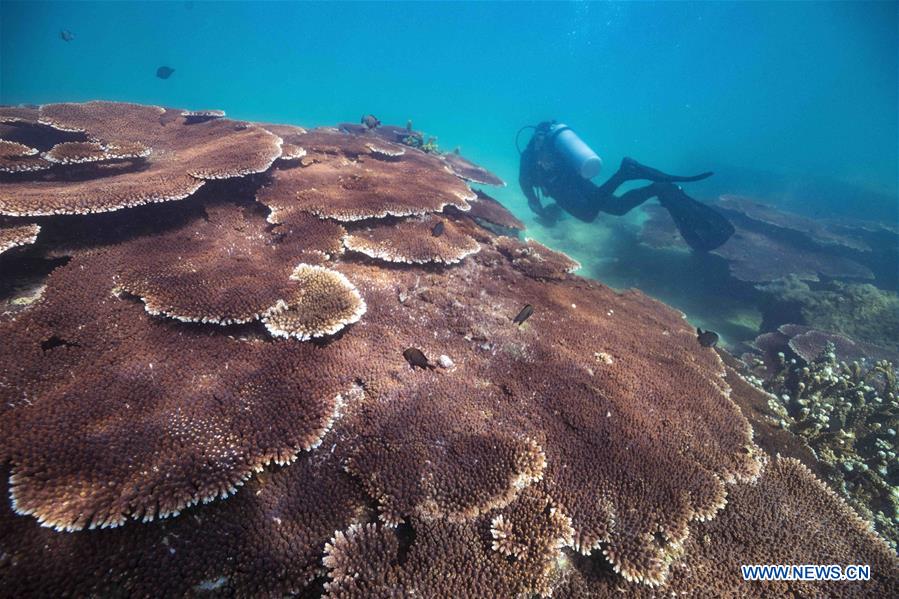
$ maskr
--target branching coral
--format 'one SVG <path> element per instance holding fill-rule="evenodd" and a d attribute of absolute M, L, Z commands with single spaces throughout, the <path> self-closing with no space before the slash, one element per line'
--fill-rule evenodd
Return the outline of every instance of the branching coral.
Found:
<path fill-rule="evenodd" d="M 896 383 L 895 365 L 885 360 L 866 366 L 856 361 L 849 363 L 838 361 L 834 344 L 828 341 L 824 350 L 817 358 L 806 363 L 787 358 L 783 352 L 777 354 L 773 375 L 760 382 L 772 395 L 772 408 L 781 415 L 780 425 L 802 438 L 815 453 L 819 460 L 831 467 L 828 474 L 834 486 L 867 518 L 871 519 L 895 549 L 899 534 L 895 523 L 899 513 L 899 469 L 897 465 L 897 431 L 899 427 L 899 388 Z"/>

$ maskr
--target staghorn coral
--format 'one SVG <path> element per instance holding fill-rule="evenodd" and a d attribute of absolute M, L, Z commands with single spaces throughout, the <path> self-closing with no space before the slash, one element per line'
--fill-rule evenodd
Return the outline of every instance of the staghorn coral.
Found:
<path fill-rule="evenodd" d="M 142 204 L 182 199 L 192 194 L 203 184 L 204 180 L 237 177 L 266 170 L 281 153 L 281 138 L 260 128 L 221 119 L 188 126 L 179 112 L 158 107 L 106 102 L 90 102 L 83 104 L 50 104 L 40 107 L 39 122 L 62 131 L 83 133 L 92 141 L 111 146 L 122 146 L 130 149 L 139 144 L 152 149 L 141 168 L 131 168 L 126 164 L 100 165 L 90 172 L 69 173 L 62 171 L 52 178 L 0 182 L 0 213 L 14 216 L 88 213 L 110 211 Z"/>
<path fill-rule="evenodd" d="M 32 244 L 37 240 L 37 236 L 42 228 L 36 224 L 15 225 L 15 224 L 7 226 L 0 224 L 0 254 L 15 247 Z"/>
<path fill-rule="evenodd" d="M 389 216 L 407 216 L 438 212 L 449 204 L 463 210 L 468 209 L 467 200 L 475 196 L 463 182 L 443 170 L 438 159 L 419 152 L 410 152 L 385 160 L 378 159 L 379 153 L 373 153 L 362 137 L 331 131 L 315 130 L 301 137 L 298 143 L 315 162 L 303 168 L 274 169 L 272 184 L 261 191 L 257 199 L 272 210 L 271 222 L 289 223 L 297 212 L 343 221 L 352 221 Z"/>
<path fill-rule="evenodd" d="M 410 218 L 395 224 L 376 222 L 363 229 L 352 229 L 344 239 L 346 249 L 388 262 L 414 264 L 432 263 L 449 264 L 457 263 L 480 250 L 481 245 L 450 220 L 431 215 L 421 218 Z M 442 223 L 443 232 L 437 236 L 433 232 L 438 223 Z"/>

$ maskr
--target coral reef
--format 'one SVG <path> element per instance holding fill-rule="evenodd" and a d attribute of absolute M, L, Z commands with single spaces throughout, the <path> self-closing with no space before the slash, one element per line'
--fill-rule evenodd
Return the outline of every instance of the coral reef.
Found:
<path fill-rule="evenodd" d="M 798 436 L 827 468 L 825 474 L 831 484 L 886 537 L 895 550 L 899 541 L 899 468 L 897 464 L 897 431 L 899 427 L 899 388 L 896 381 L 896 367 L 890 361 L 840 361 L 832 338 L 812 329 L 791 338 L 781 332 L 780 344 L 787 340 L 789 349 L 767 356 L 767 364 L 759 357 L 748 355 L 743 358 L 760 370 L 753 381 L 770 393 L 769 406 L 779 419 L 780 426 Z M 824 347 L 814 358 L 804 358 L 803 345 L 794 342 L 816 333 L 813 339 Z M 766 338 L 760 345 L 777 350 L 777 339 Z M 787 333 L 797 333 L 791 327 L 781 327 Z M 790 348 L 798 357 L 791 357 Z"/>
<path fill-rule="evenodd" d="M 736 202 L 731 196 L 724 196 L 711 204 L 722 210 L 730 219 L 737 231 L 726 243 L 712 252 L 727 261 L 732 276 L 739 280 L 754 283 L 766 283 L 790 276 L 803 280 L 816 281 L 822 276 L 838 278 L 873 279 L 875 275 L 868 260 L 864 260 L 863 243 L 853 238 L 836 234 L 827 235 L 819 228 L 812 228 L 807 219 L 784 214 L 784 219 L 775 219 L 776 210 L 754 202 Z M 648 206 L 643 209 L 649 214 L 640 235 L 641 241 L 650 247 L 687 249 L 667 211 L 658 206 Z M 785 229 L 786 224 L 793 224 L 800 229 Z M 747 206 L 756 207 L 750 211 Z"/>
<path fill-rule="evenodd" d="M 477 197 L 467 200 L 470 208 L 466 213 L 469 217 L 474 219 L 477 223 L 499 235 L 517 237 L 519 232 L 525 230 L 525 225 L 505 208 L 496 200 L 480 190 L 476 190 Z M 455 210 L 449 206 L 446 211 L 451 213 Z"/>
<path fill-rule="evenodd" d="M 498 186 L 505 186 L 505 182 L 497 176 L 484 168 L 474 163 L 457 152 L 450 152 L 442 155 L 441 157 L 453 173 L 466 180 L 478 184 Z"/>
<path fill-rule="evenodd" d="M 196 191 L 206 180 L 236 177 L 267 170 L 281 153 L 281 138 L 259 127 L 220 119 L 190 125 L 180 112 L 159 107 L 107 102 L 91 102 L 86 104 L 47 104 L 39 109 L 36 120 L 25 125 L 37 124 L 63 132 L 75 132 L 82 136 L 76 151 L 70 146 L 56 154 L 71 157 L 59 162 L 44 161 L 57 168 L 39 170 L 53 175 L 29 180 L 0 181 L 0 214 L 16 216 L 36 216 L 58 214 L 79 214 L 108 211 L 149 203 L 184 199 Z M 110 154 L 100 149 L 110 145 L 125 148 L 124 152 Z M 151 149 L 134 153 L 135 143 Z M 82 169 L 71 170 L 71 163 L 85 163 Z M 121 160 L 128 153 L 137 157 L 133 160 Z"/>
<path fill-rule="evenodd" d="M 258 320 L 279 302 L 295 296 L 302 288 L 291 275 L 297 263 L 321 263 L 328 255 L 340 253 L 343 227 L 309 217 L 282 243 L 273 243 L 277 236 L 266 231 L 264 218 L 256 214 L 243 212 L 236 206 L 227 204 L 206 208 L 206 217 L 167 233 L 148 237 L 120 246 L 120 266 L 116 270 L 114 279 L 119 289 L 142 299 L 151 314 L 164 315 L 186 322 L 210 322 L 225 325 Z"/>
<path fill-rule="evenodd" d="M 822 245 L 842 246 L 854 249 L 866 251 L 871 249 L 868 243 L 856 236 L 841 230 L 834 224 L 819 220 L 812 219 L 778 209 L 772 206 L 747 197 L 725 194 L 720 197 L 716 205 L 733 213 L 737 213 L 753 221 L 770 225 L 779 229 L 799 232 L 815 242 Z"/>
<path fill-rule="evenodd" d="M 306 150 L 313 162 L 307 166 L 273 170 L 273 183 L 260 193 L 259 201 L 271 209 L 270 222 L 288 224 L 297 212 L 347 222 L 390 216 L 400 217 L 438 212 L 449 204 L 467 211 L 467 200 L 475 197 L 474 193 L 460 180 L 444 170 L 439 159 L 419 152 L 410 152 L 394 157 L 385 157 L 382 152 L 373 152 L 363 138 L 325 130 L 311 132 L 302 136 L 298 144 Z"/>
<path fill-rule="evenodd" d="M 809 284 L 795 277 L 788 278 L 760 287 L 760 289 L 773 295 L 777 303 L 771 310 L 778 310 L 783 303 L 796 305 L 802 317 L 802 323 L 813 328 L 839 333 L 856 340 L 881 346 L 899 353 L 899 293 L 878 288 L 873 285 L 838 281 L 830 281 L 824 284 Z"/>
<path fill-rule="evenodd" d="M 35 224 L 16 225 L 14 224 L 6 226 L 0 223 L 0 254 L 15 247 L 32 244 L 37 240 L 37 237 L 41 229 L 39 225 Z"/>
<path fill-rule="evenodd" d="M 580 268 L 580 264 L 565 254 L 552 250 L 533 240 L 528 239 L 525 244 L 507 238 L 502 238 L 496 241 L 496 245 L 500 252 L 507 256 L 514 267 L 529 276 L 542 279 L 564 279 L 566 275 Z"/>
<path fill-rule="evenodd" d="M 674 596 L 709 597 L 771 597 L 794 596 L 839 597 L 889 597 L 899 592 L 899 580 L 896 576 L 897 558 L 850 508 L 794 458 L 772 458 L 756 482 L 734 486 L 728 496 L 728 507 L 716 519 L 698 524 L 683 548 L 684 557 L 672 567 L 670 579 L 664 590 Z M 868 564 L 871 568 L 871 581 L 834 580 L 823 582 L 795 581 L 762 582 L 742 580 L 740 567 L 747 564 Z M 631 597 L 658 597 L 635 585 L 619 583 L 596 561 L 569 554 L 571 562 L 565 581 L 553 596 L 582 598 Z"/>
<path fill-rule="evenodd" d="M 453 264 L 457 263 L 480 250 L 480 246 L 474 238 L 466 234 L 464 223 L 455 224 L 452 220 L 429 216 L 419 218 L 407 219 L 399 223 L 380 223 L 361 229 L 356 229 L 343 240 L 347 250 L 358 252 L 383 261 L 414 264 L 433 263 Z M 442 232 L 438 235 L 433 234 L 434 228 L 439 225 Z"/>
<path fill-rule="evenodd" d="M 204 187 L 185 201 L 100 214 L 38 217 L 43 232 L 29 253 L 72 256 L 46 279 L 42 298 L 0 325 L 0 463 L 12 502 L 0 511 L 0 595 L 430 596 L 478 597 L 607 596 L 623 588 L 637 596 L 673 592 L 702 595 L 780 592 L 780 583 L 744 583 L 736 578 L 743 550 L 762 561 L 768 548 L 784 563 L 870 563 L 875 577 L 867 586 L 845 585 L 846 593 L 896 594 L 899 562 L 850 510 L 793 461 L 767 457 L 734 397 L 744 392 L 714 349 L 701 347 L 681 314 L 636 291 L 619 292 L 570 274 L 578 263 L 535 242 L 495 234 L 493 226 L 516 230 L 518 223 L 500 204 L 476 195 L 434 155 L 356 134 L 214 120 L 187 124 L 181 110 L 93 103 L 0 111 L 41 142 L 27 145 L 45 152 L 61 142 L 140 143 L 152 149 L 145 169 L 107 176 L 39 181 L 15 173 L 3 177 L 3 197 L 24 198 L 42 184 L 44 205 L 83 213 L 113 206 L 72 201 L 69 188 L 166 169 L 166 178 L 190 177 Z M 440 367 L 415 369 L 405 357 L 411 347 L 434 359 Z M 92 130 L 97 140 L 62 138 L 57 128 Z M 523 325 L 512 321 L 526 304 L 533 310 Z M 103 123 L 130 136 L 97 134 Z M 175 163 L 158 153 L 177 144 Z M 205 184 L 196 174 L 232 176 Z"/>

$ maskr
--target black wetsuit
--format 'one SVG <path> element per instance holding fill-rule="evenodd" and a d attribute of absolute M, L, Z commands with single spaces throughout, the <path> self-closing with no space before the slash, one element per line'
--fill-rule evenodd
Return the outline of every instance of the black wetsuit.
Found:
<path fill-rule="evenodd" d="M 712 176 L 711 172 L 693 176 L 673 176 L 645 166 L 630 158 L 623 159 L 620 168 L 604 183 L 598 186 L 581 176 L 556 150 L 550 129 L 554 122 L 544 122 L 537 126 L 534 135 L 521 155 L 519 182 L 533 212 L 553 223 L 559 215 L 550 207 L 543 207 L 539 195 L 552 197 L 559 207 L 582 221 L 592 222 L 600 212 L 616 215 L 623 215 L 654 196 L 668 210 L 687 243 L 695 250 L 709 251 L 722 245 L 734 232 L 733 226 L 717 211 L 687 196 L 675 182 L 696 181 Z M 647 180 L 653 182 L 646 186 L 630 190 L 617 197 L 614 193 L 623 183 L 634 180 Z"/>

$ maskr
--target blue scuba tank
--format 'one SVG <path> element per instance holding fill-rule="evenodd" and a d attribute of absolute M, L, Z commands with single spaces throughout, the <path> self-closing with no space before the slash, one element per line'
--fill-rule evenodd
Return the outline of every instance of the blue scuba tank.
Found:
<path fill-rule="evenodd" d="M 553 140 L 554 146 L 565 159 L 568 164 L 585 179 L 590 179 L 598 175 L 602 167 L 602 160 L 573 130 L 563 123 L 557 123 L 550 126 L 549 137 Z"/>

